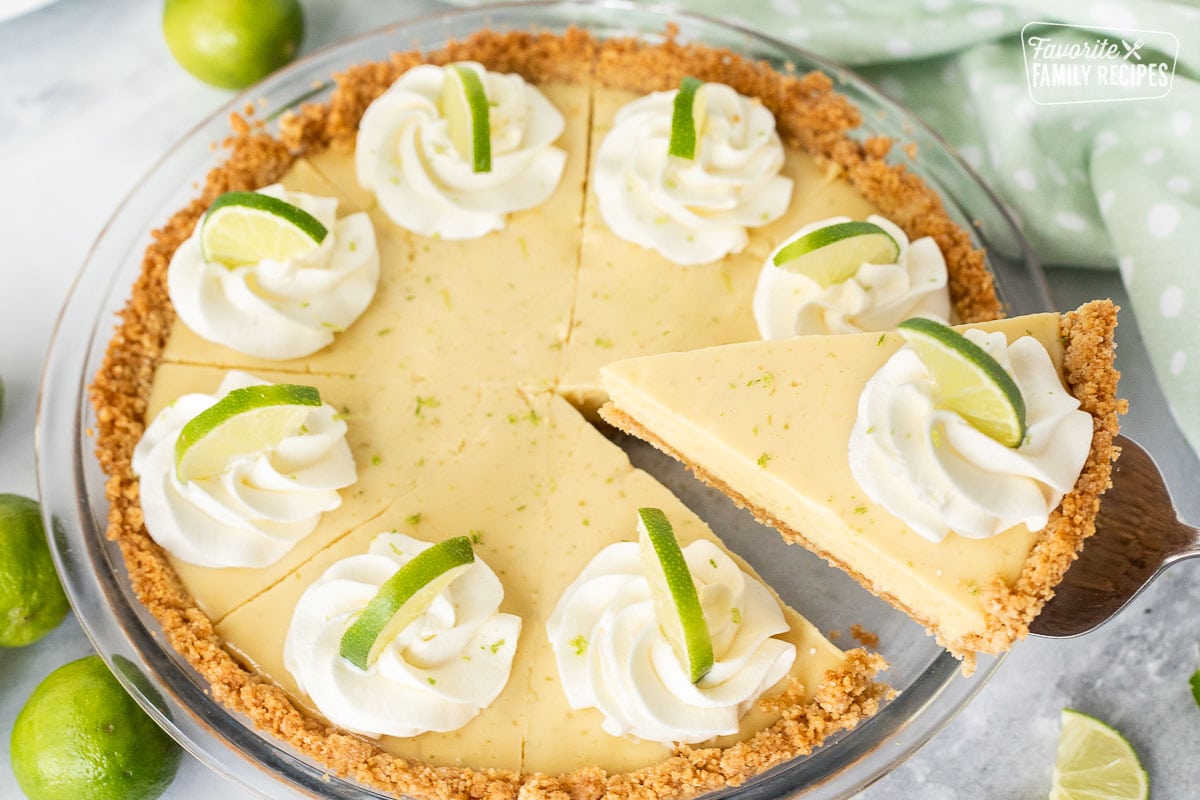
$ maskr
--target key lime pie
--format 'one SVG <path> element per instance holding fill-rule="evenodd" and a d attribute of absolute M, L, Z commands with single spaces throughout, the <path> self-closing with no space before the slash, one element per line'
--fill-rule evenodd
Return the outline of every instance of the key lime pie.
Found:
<path fill-rule="evenodd" d="M 890 691 L 876 680 L 884 660 L 862 648 L 843 653 L 778 596 L 696 516 L 585 419 L 608 399 L 600 368 L 623 359 L 759 340 L 761 327 L 806 334 L 814 318 L 830 329 L 889 327 L 911 312 L 976 323 L 1002 316 L 983 257 L 918 177 L 885 161 L 890 142 L 849 138 L 859 115 L 822 74 L 797 76 L 706 46 L 596 39 L 575 29 L 563 35 L 485 32 L 431 53 L 404 53 L 342 72 L 329 99 L 283 117 L 278 138 L 239 118 L 228 159 L 210 173 L 200 196 L 157 231 L 92 391 L 99 459 L 108 476 L 109 536 L 120 543 L 137 596 L 162 624 L 166 638 L 210 684 L 212 698 L 330 770 L 391 794 L 418 797 L 685 797 L 744 782 L 867 718 Z M 842 220 L 869 225 L 894 243 L 839 280 L 772 275 L 763 262 Z M 867 339 L 819 341 L 806 360 L 852 362 Z M 1043 340 L 1057 343 L 1057 321 L 1039 323 Z M 1094 439 L 1092 477 L 1108 462 Z M 887 333 L 869 359 L 896 347 Z M 770 446 L 776 468 L 791 462 Z"/>

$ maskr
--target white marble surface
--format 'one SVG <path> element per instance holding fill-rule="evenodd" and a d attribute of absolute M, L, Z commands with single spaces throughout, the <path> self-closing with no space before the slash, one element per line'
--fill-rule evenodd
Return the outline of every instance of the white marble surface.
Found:
<path fill-rule="evenodd" d="M 0 491 L 35 495 L 33 431 L 37 385 L 54 318 L 88 249 L 121 198 L 172 143 L 230 97 L 195 81 L 173 63 L 160 36 L 160 2 L 64 0 L 0 24 L 0 373 L 7 385 L 4 416 L 0 423 Z M 1200 666 L 1200 560 L 1171 569 L 1119 618 L 1093 635 L 1067 642 L 1031 640 L 1019 645 L 977 699 L 915 757 L 859 796 L 863 800 L 1045 797 L 1061 708 L 1069 705 L 1102 717 L 1123 730 L 1141 753 L 1159 800 L 1191 799 L 1200 791 L 1200 714 L 1188 692 L 1187 677 Z M 1135 328 L 1126 317 L 1121 334 L 1125 394 L 1136 402 L 1126 427 L 1171 467 L 1174 487 L 1187 518 L 1200 519 L 1200 493 L 1195 491 L 1194 462 L 1170 423 L 1139 349 Z M 0 650 L 0 798 L 20 798 L 8 761 L 8 739 L 12 721 L 34 686 L 52 669 L 91 650 L 75 619 L 69 619 L 46 640 L 21 650 Z M 394 4 L 305 0 L 309 24 L 305 52 L 436 4 L 430 1 Z M 187 758 L 166 800 L 197 800 L 218 796 L 233 800 L 251 796 Z M 1090 296 L 1121 293 L 1114 276 L 1054 271 L 1051 278 L 1057 304 L 1065 309 Z"/>

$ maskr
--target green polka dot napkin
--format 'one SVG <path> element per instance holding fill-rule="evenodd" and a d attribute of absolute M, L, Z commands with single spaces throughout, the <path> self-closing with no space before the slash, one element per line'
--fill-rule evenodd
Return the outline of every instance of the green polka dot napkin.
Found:
<path fill-rule="evenodd" d="M 1043 264 L 1119 268 L 1159 381 L 1190 444 L 1200 453 L 1200 196 L 1200 6 L 1152 0 L 1060 0 L 1044 5 L 958 0 L 756 0 L 734 4 L 725 0 L 690 0 L 688 9 L 721 17 L 734 16 L 777 37 L 855 68 L 896 100 L 902 102 L 951 142 L 1014 212 Z M 1082 45 L 1102 37 L 1123 43 L 1111 63 L 1152 62 L 1151 49 L 1171 39 L 1155 32 L 1170 32 L 1178 41 L 1178 64 L 1166 97 L 1115 102 L 1035 103 L 1028 83 L 1020 30 L 1030 22 L 1069 23 L 1079 29 L 1056 28 L 1055 40 Z M 1132 30 L 1144 30 L 1145 48 L 1141 47 Z"/>

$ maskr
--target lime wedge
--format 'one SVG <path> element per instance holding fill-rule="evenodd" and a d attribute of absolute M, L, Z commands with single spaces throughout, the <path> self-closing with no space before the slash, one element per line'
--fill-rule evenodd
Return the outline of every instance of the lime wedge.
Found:
<path fill-rule="evenodd" d="M 649 584 L 659 625 L 694 684 L 712 669 L 714 660 L 711 637 L 694 581 L 671 525 L 662 510 L 654 508 L 640 508 L 639 513 L 639 541 L 643 571 Z"/>
<path fill-rule="evenodd" d="M 444 80 L 441 97 L 441 111 L 446 120 L 448 133 L 455 149 L 464 160 L 471 164 L 475 173 L 491 172 L 491 133 L 488 101 L 481 78 L 475 70 L 463 64 L 451 64 L 444 69 Z"/>
<path fill-rule="evenodd" d="M 278 261 L 301 257 L 315 251 L 324 240 L 328 232 L 321 222 L 302 209 L 275 197 L 254 192 L 229 192 L 217 197 L 201 221 L 200 240 L 202 255 L 206 261 L 223 263 L 231 268 L 268 259 Z"/>
<path fill-rule="evenodd" d="M 293 384 L 251 386 L 233 390 L 219 401 L 194 417 L 182 428 L 175 445 L 175 466 L 178 479 L 185 482 L 219 474 L 232 457 L 263 451 L 299 431 L 311 408 L 321 406 L 320 394 L 315 387 Z"/>
<path fill-rule="evenodd" d="M 669 155 L 691 160 L 695 158 L 706 117 L 706 105 L 704 93 L 700 91 L 703 82 L 693 77 L 688 76 L 683 79 L 674 101 L 669 148 Z"/>
<path fill-rule="evenodd" d="M 822 287 L 828 287 L 846 280 L 855 274 L 863 263 L 884 264 L 896 263 L 900 255 L 900 246 L 885 229 L 871 222 L 851 221 L 821 227 L 790 242 L 775 254 L 772 263 L 786 271 L 806 275 Z"/>
<path fill-rule="evenodd" d="M 1064 709 L 1061 716 L 1062 724 L 1053 774 L 1053 786 L 1048 800 L 1145 800 L 1149 795 L 1148 777 L 1130 743 L 1117 731 L 1110 726 L 1090 716 L 1071 709 Z"/>
<path fill-rule="evenodd" d="M 368 669 L 378 658 L 383 649 L 427 609 L 436 597 L 472 565 L 474 556 L 469 536 L 458 536 L 435 544 L 416 555 L 383 583 L 376 594 L 345 632 L 340 642 L 340 655 L 362 670 Z"/>
<path fill-rule="evenodd" d="M 1026 409 L 1020 390 L 1013 379 L 997 361 L 984 350 L 950 327 L 930 319 L 917 317 L 900 322 L 898 329 L 928 369 L 938 389 L 941 404 L 958 413 L 977 429 L 1008 447 L 1018 447 L 1024 439 L 1026 427 Z"/>

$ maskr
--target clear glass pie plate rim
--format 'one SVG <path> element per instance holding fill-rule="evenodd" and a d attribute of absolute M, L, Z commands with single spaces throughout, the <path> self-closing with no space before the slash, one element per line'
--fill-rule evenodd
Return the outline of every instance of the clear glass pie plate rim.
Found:
<path fill-rule="evenodd" d="M 1004 207 L 953 150 L 912 115 L 845 69 L 753 31 L 696 14 L 614 0 L 499 5 L 449 11 L 387 26 L 314 53 L 230 101 L 175 145 L 122 202 L 92 248 L 75 281 L 57 322 L 41 383 L 36 433 L 38 479 L 48 535 L 61 577 L 81 624 L 96 648 L 140 704 L 197 759 L 259 796 L 277 798 L 316 796 L 355 799 L 381 796 L 335 776 L 274 740 L 256 733 L 207 694 L 205 681 L 164 641 L 162 629 L 132 594 L 118 546 L 104 538 L 107 515 L 104 481 L 88 434 L 96 419 L 86 392 L 103 356 L 115 317 L 140 269 L 140 254 L 149 240 L 149 228 L 164 223 L 167 210 L 184 206 L 195 191 L 194 184 L 221 156 L 209 147 L 228 133 L 227 115 L 253 101 L 265 119 L 327 89 L 328 78 L 336 69 L 414 46 L 433 47 L 483 27 L 560 30 L 576 23 L 601 36 L 636 34 L 655 40 L 669 20 L 678 23 L 682 40 L 730 47 L 738 52 L 825 71 L 863 111 L 864 127 L 916 143 L 920 157 L 908 164 L 941 192 L 948 208 L 986 247 L 1002 298 L 1010 313 L 1030 313 L 1051 307 L 1040 269 Z M 815 800 L 850 797 L 898 765 L 945 725 L 979 690 L 1001 661 L 985 657 L 972 678 L 961 677 L 957 660 L 942 652 L 878 714 L 819 750 L 717 796 L 762 797 L 801 796 Z"/>

